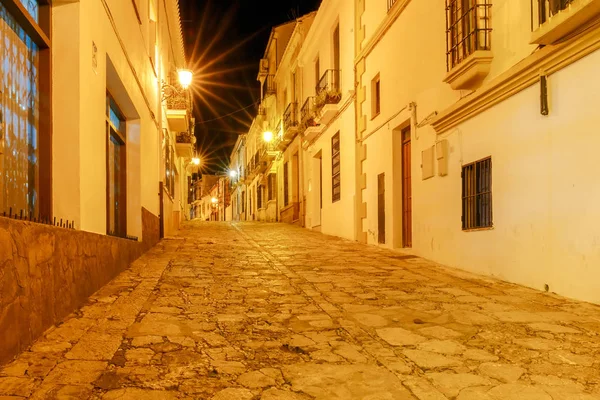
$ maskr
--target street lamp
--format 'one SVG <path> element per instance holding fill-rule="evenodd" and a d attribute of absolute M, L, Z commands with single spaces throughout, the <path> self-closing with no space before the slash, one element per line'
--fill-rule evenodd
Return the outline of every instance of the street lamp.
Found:
<path fill-rule="evenodd" d="M 191 84 L 193 76 L 193 75 L 192 71 L 187 69 L 180 69 L 179 68 L 178 73 L 179 82 L 183 89 L 187 89 Z"/>
<path fill-rule="evenodd" d="M 211 200 L 212 203 L 214 204 L 218 203 L 218 199 L 215 197 L 214 196 Z"/>
<path fill-rule="evenodd" d="M 193 74 L 191 70 L 185 69 L 180 69 L 177 71 L 179 87 L 169 84 L 162 80 L 162 87 L 161 85 L 162 95 L 162 99 L 163 101 L 177 95 L 181 95 L 188 89 L 192 82 Z"/>
<path fill-rule="evenodd" d="M 234 179 L 235 179 L 237 175 L 237 171 L 233 170 L 232 169 L 229 173 L 229 176 Z"/>
<path fill-rule="evenodd" d="M 200 158 L 196 157 L 194 157 L 193 159 L 192 157 L 191 163 L 196 166 L 199 166 L 201 161 L 200 162 Z"/>
<path fill-rule="evenodd" d="M 266 143 L 270 143 L 273 139 L 273 133 L 270 131 L 265 131 L 263 134 L 263 139 Z"/>

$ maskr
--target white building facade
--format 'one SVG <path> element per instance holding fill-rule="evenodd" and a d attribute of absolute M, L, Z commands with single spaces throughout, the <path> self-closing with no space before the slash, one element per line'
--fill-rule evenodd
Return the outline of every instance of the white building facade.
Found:
<path fill-rule="evenodd" d="M 594 249 L 600 230 L 594 222 L 598 213 L 593 205 L 598 197 L 592 165 L 595 138 L 592 134 L 599 121 L 593 99 L 599 88 L 600 80 L 591 78 L 600 65 L 600 30 L 597 25 L 600 2 L 575 0 L 566 4 L 543 1 L 472 0 L 371 2 L 356 0 L 356 29 L 357 35 L 356 64 L 358 91 L 367 93 L 364 97 L 357 96 L 358 121 L 357 138 L 366 155 L 360 170 L 365 186 L 359 202 L 366 207 L 360 240 L 393 248 L 410 248 L 414 253 L 447 265 L 592 302 L 600 302 L 598 287 L 600 254 Z"/>

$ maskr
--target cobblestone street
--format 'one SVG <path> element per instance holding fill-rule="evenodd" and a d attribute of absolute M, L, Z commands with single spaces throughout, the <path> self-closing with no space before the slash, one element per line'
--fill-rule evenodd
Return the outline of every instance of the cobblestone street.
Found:
<path fill-rule="evenodd" d="M 449 269 L 413 256 L 370 247 L 281 224 L 235 223 L 193 223 L 186 224 L 177 238 L 164 240 L 91 298 L 86 305 L 50 331 L 13 362 L 0 369 L 0 399 L 96 399 L 335 400 L 448 399 L 471 400 L 572 400 L 600 399 L 600 307 Z"/>

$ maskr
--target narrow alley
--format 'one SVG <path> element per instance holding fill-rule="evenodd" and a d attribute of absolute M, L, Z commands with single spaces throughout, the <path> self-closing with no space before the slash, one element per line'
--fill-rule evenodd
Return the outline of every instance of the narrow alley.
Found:
<path fill-rule="evenodd" d="M 0 370 L 0 399 L 123 399 L 308 400 L 392 399 L 527 400 L 600 399 L 600 307 L 450 269 L 411 255 L 380 249 L 282 224 L 190 222 L 183 226 L 178 237 L 164 240 L 90 298 L 87 304 L 41 337 L 31 348 Z"/>

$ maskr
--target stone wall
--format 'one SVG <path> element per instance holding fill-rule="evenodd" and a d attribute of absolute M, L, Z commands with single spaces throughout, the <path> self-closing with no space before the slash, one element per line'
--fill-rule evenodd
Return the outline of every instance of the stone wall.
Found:
<path fill-rule="evenodd" d="M 49 327 L 61 320 L 78 307 L 82 305 L 90 295 L 107 283 L 159 240 L 159 218 L 142 208 L 144 242 L 138 242 L 85 232 L 66 229 L 0 217 L 0 365 L 26 348 Z"/>

